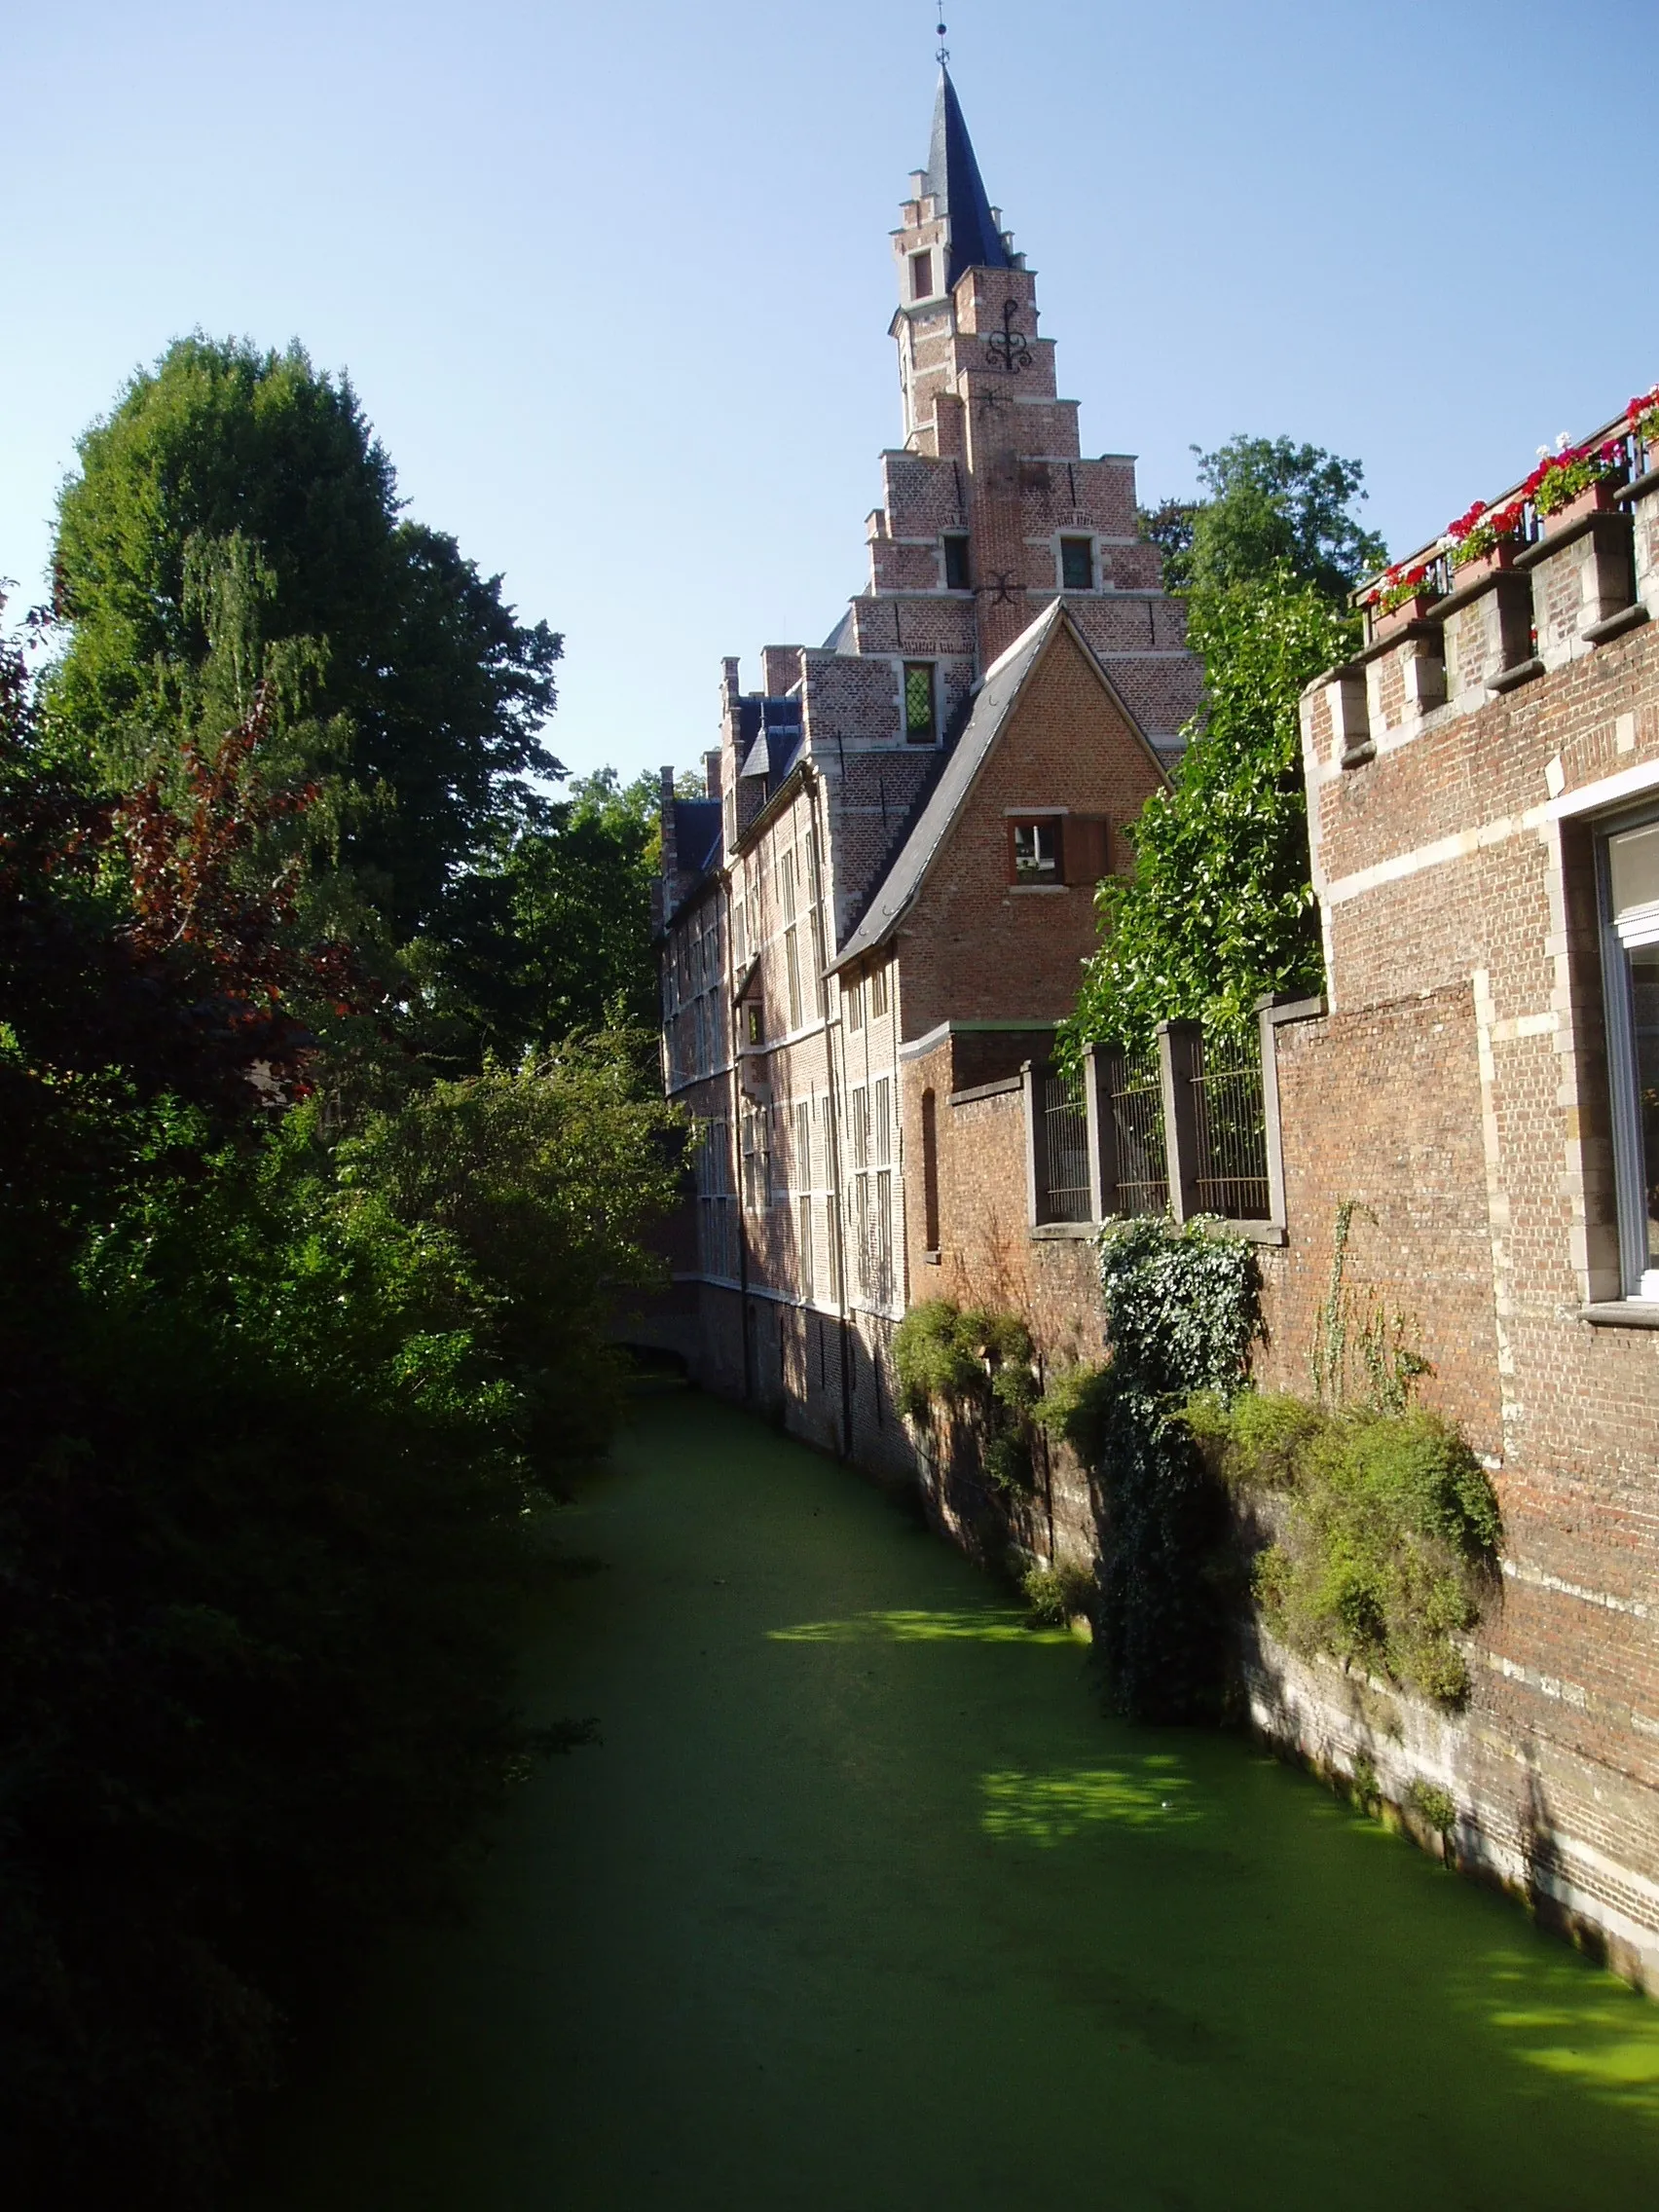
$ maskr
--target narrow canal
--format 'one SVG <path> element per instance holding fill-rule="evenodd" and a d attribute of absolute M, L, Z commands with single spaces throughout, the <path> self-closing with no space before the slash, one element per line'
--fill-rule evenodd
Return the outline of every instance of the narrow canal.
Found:
<path fill-rule="evenodd" d="M 1455 2212 L 1639 2207 L 1659 2203 L 1659 2009 L 1531 1929 L 1520 1910 L 1460 1881 L 1237 1738 L 1134 1729 L 1102 1719 L 1076 1641 L 1027 1630 L 1001 1592 L 856 1476 L 705 1399 L 680 1392 L 643 1402 L 613 1459 L 564 1517 L 570 1555 L 605 1565 L 566 1578 L 533 1638 L 526 1698 L 535 1715 L 597 1714 L 604 1744 L 552 1762 L 518 1793 L 463 1920 L 391 1944 L 310 2082 L 288 2095 L 261 2161 L 261 2212 L 1012 2212 L 1064 2202 L 1141 2212 L 1444 2206 Z"/>

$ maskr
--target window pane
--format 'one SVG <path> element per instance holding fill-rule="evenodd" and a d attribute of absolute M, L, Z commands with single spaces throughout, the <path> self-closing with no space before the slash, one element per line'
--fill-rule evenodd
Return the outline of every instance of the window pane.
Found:
<path fill-rule="evenodd" d="M 947 534 L 943 538 L 944 561 L 944 581 L 947 589 L 971 589 L 971 576 L 969 556 L 970 542 L 967 534 Z"/>
<path fill-rule="evenodd" d="M 1014 825 L 1014 861 L 1016 875 L 1022 879 L 1051 879 L 1057 874 L 1057 836 L 1055 825 L 1047 821 Z"/>
<path fill-rule="evenodd" d="M 1632 991 L 1633 1040 L 1645 1209 L 1645 1270 L 1659 1271 L 1659 943 L 1639 948 L 1628 954 Z"/>
<path fill-rule="evenodd" d="M 934 289 L 933 276 L 933 257 L 931 251 L 923 251 L 912 255 L 910 260 L 911 277 L 911 295 L 913 299 L 924 299 L 932 295 Z"/>
<path fill-rule="evenodd" d="M 933 663 L 914 663 L 904 665 L 904 713 L 906 737 L 913 742 L 932 742 L 935 734 L 935 674 Z"/>
<path fill-rule="evenodd" d="M 1069 590 L 1088 590 L 1093 588 L 1093 542 L 1088 538 L 1062 538 L 1060 542 L 1061 555 L 1062 588 Z"/>
<path fill-rule="evenodd" d="M 1633 909 L 1659 904 L 1659 823 L 1652 823 L 1608 838 L 1607 847 L 1613 912 L 1616 922 L 1630 916 Z"/>

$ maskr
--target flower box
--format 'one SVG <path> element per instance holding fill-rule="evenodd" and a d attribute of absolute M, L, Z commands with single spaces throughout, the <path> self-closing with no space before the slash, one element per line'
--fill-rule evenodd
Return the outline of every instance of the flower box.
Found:
<path fill-rule="evenodd" d="M 1459 590 L 1485 579 L 1489 575 L 1511 571 L 1517 554 L 1522 548 L 1520 540 L 1510 535 L 1496 540 L 1482 551 L 1460 562 L 1455 560 L 1453 574 L 1454 589 Z"/>
<path fill-rule="evenodd" d="M 1441 595 L 1435 591 L 1419 590 L 1386 608 L 1381 603 L 1372 609 L 1371 634 L 1374 642 L 1403 631 L 1413 623 L 1426 618 L 1438 602 Z"/>
<path fill-rule="evenodd" d="M 1613 511 L 1617 504 L 1616 495 L 1625 482 L 1625 472 L 1621 469 L 1599 477 L 1544 518 L 1545 535 L 1556 535 L 1592 514 Z"/>

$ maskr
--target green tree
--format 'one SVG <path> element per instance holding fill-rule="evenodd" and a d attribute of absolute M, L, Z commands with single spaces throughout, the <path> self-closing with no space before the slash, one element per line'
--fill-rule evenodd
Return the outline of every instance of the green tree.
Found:
<path fill-rule="evenodd" d="M 49 694 L 56 747 L 118 792 L 152 775 L 201 706 L 214 609 L 227 615 L 225 576 L 235 578 L 234 609 L 257 673 L 270 646 L 299 648 L 313 677 L 308 711 L 334 735 L 333 758 L 350 801 L 341 812 L 342 855 L 399 942 L 436 911 L 455 868 L 539 816 L 537 780 L 562 772 L 536 734 L 553 707 L 561 640 L 542 622 L 527 626 L 449 536 L 401 516 L 391 462 L 370 429 L 349 380 L 317 371 L 296 343 L 280 353 L 197 335 L 174 342 L 152 370 L 135 373 L 112 411 L 79 441 L 80 468 L 61 491 L 55 554 L 55 603 L 69 638 Z"/>
<path fill-rule="evenodd" d="M 1283 569 L 1192 594 L 1188 637 L 1206 669 L 1205 716 L 1193 726 L 1171 789 L 1152 796 L 1129 832 L 1136 853 L 1133 875 L 1105 879 L 1097 896 L 1103 941 L 1087 965 L 1078 1005 L 1064 1034 L 1070 1051 L 1095 1040 L 1149 1043 L 1159 1019 L 1186 1016 L 1241 1031 L 1259 993 L 1284 989 L 1317 991 L 1321 977 L 1317 910 L 1309 876 L 1297 704 L 1304 685 L 1352 647 L 1353 626 L 1319 589 Z"/>
<path fill-rule="evenodd" d="M 1240 436 L 1206 454 L 1193 447 L 1206 496 L 1195 501 L 1168 500 L 1142 515 L 1142 531 L 1165 555 L 1165 582 L 1174 589 L 1212 590 L 1265 576 L 1279 568 L 1340 606 L 1362 575 L 1383 565 L 1387 555 L 1382 537 L 1364 529 L 1351 509 L 1364 495 L 1362 464 L 1289 439 Z"/>
<path fill-rule="evenodd" d="M 461 1019 L 475 1042 L 504 1061 L 613 1019 L 642 1028 L 655 1028 L 658 991 L 651 939 L 651 891 L 660 850 L 656 779 L 645 774 L 624 787 L 608 766 L 572 783 L 569 797 L 548 807 L 543 825 L 523 830 L 494 863 L 455 879 L 424 955 L 436 1007 Z"/>

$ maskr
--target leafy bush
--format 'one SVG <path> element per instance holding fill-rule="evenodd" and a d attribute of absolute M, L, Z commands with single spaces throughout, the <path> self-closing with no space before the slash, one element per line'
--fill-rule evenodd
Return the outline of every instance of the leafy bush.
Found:
<path fill-rule="evenodd" d="M 1415 1778 L 1406 1791 L 1406 1802 L 1449 1846 L 1456 1828 L 1457 1813 L 1455 1799 L 1441 1788 Z"/>
<path fill-rule="evenodd" d="M 1188 1407 L 1186 1426 L 1215 1473 L 1242 1491 L 1276 1492 L 1285 1498 L 1283 1533 L 1258 1559 L 1254 1584 L 1270 1624 L 1294 1649 L 1324 1652 L 1452 1707 L 1467 1695 L 1467 1668 L 1457 1639 L 1476 1622 L 1501 1536 L 1497 1503 L 1489 1479 L 1462 1438 L 1440 1417 L 1419 1409 L 1389 1416 L 1367 1410 L 1331 1415 L 1293 1399 L 1245 1393 L 1229 1410 L 1210 1398 Z"/>
<path fill-rule="evenodd" d="M 1029 1492 L 1033 1482 L 1031 1413 L 1038 1397 L 1030 1333 L 1017 1316 L 985 1309 L 961 1309 L 941 1298 L 911 1309 L 895 1330 L 892 1348 L 903 1411 L 924 1426 L 938 1408 L 977 1429 L 982 1469 L 993 1488 L 1006 1493 Z"/>
<path fill-rule="evenodd" d="M 1068 1562 L 1049 1568 L 1032 1567 L 1022 1576 L 1020 1586 L 1035 1624 L 1045 1626 L 1064 1626 L 1075 1617 L 1088 1614 L 1095 1596 L 1094 1577 L 1085 1569 Z"/>
<path fill-rule="evenodd" d="M 1033 1419 L 1051 1435 L 1069 1446 L 1087 1467 L 1098 1463 L 1113 1387 L 1106 1363 L 1078 1362 L 1054 1371 L 1032 1410 Z"/>

